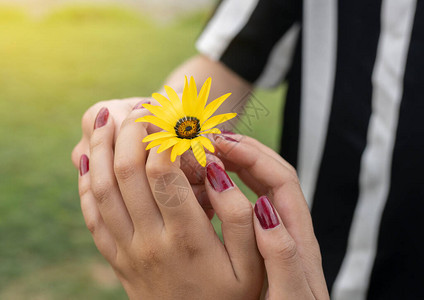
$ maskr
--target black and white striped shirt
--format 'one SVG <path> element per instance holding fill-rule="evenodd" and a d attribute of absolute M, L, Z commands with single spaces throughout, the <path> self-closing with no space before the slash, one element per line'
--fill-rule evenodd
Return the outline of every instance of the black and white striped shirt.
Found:
<path fill-rule="evenodd" d="M 424 39 L 424 0 L 223 0 L 197 42 L 198 50 L 212 59 L 221 61 L 241 76 L 258 86 L 272 88 L 287 79 L 289 87 L 285 108 L 280 154 L 297 168 L 306 198 L 311 208 L 315 229 L 322 250 L 324 271 L 332 299 L 424 299 Z"/>

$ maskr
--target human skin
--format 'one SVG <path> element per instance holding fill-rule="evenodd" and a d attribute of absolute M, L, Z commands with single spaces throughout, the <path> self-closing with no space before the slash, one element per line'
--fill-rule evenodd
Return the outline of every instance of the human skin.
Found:
<path fill-rule="evenodd" d="M 262 257 L 264 258 L 269 284 L 268 299 L 328 299 L 321 263 L 319 247 L 314 235 L 309 212 L 293 168 L 273 151 L 253 139 L 238 135 L 229 136 L 221 135 L 215 141 L 220 158 L 237 172 L 245 169 L 244 178 L 256 183 L 255 190 L 260 186 L 269 196 L 260 198 L 255 207 L 255 219 L 250 203 L 226 174 L 222 165 L 212 161 L 207 167 L 205 187 L 212 206 L 221 220 L 225 247 L 219 240 L 190 187 L 188 180 L 181 169 L 179 159 L 174 163 L 170 162 L 169 150 L 159 154 L 155 150 L 145 151 L 141 140 L 148 134 L 146 124 L 135 123 L 135 119 L 147 114 L 147 110 L 139 109 L 132 111 L 124 122 L 114 147 L 114 129 L 113 118 L 105 108 L 98 113 L 90 143 L 90 163 L 84 154 L 81 159 L 79 185 L 83 215 L 98 248 L 115 270 L 130 298 L 167 299 L 189 298 L 204 299 L 257 299 L 262 288 L 263 276 Z M 176 197 L 176 190 L 171 188 L 178 180 L 178 189 L 187 191 Z"/>
<path fill-rule="evenodd" d="M 312 222 L 308 207 L 300 186 L 298 177 L 294 168 L 277 153 L 253 138 L 244 135 L 232 134 L 230 135 L 219 135 L 215 137 L 215 146 L 217 150 L 217 155 L 226 166 L 226 170 L 235 172 L 242 181 L 258 195 L 267 195 L 269 203 L 263 200 L 263 196 L 256 201 L 254 224 L 256 240 L 261 255 L 264 259 L 269 287 L 266 299 L 329 299 L 329 296 L 323 272 L 319 245 L 314 234 Z M 263 202 L 273 209 L 275 222 L 263 222 L 263 215 L 256 213 L 264 210 Z M 264 218 L 269 221 L 269 214 Z"/>
<path fill-rule="evenodd" d="M 206 215 L 197 200 L 184 173 L 180 168 L 180 158 L 172 164 L 169 151 L 158 154 L 155 147 L 149 153 L 141 141 L 147 135 L 146 124 L 134 122 L 136 119 L 148 113 L 146 109 L 138 109 L 131 112 L 124 121 L 115 145 L 113 140 L 114 132 L 113 116 L 109 115 L 105 122 L 103 109 L 100 113 L 90 140 L 89 168 L 81 168 L 79 183 L 82 210 L 87 225 L 99 250 L 112 266 L 131 299 L 215 299 L 257 299 L 261 292 L 264 273 L 263 262 L 256 245 L 253 224 L 251 204 L 226 175 L 224 171 L 215 177 L 223 189 L 214 188 L 210 185 L 205 186 L 211 201 L 219 201 L 226 205 L 214 205 L 215 211 L 223 220 L 223 231 L 225 246 L 220 241 Z M 85 155 L 81 164 L 86 164 Z"/>
<path fill-rule="evenodd" d="M 270 287 L 269 295 L 270 299 L 280 299 L 298 297 L 294 299 L 329 299 L 322 273 L 320 252 L 313 231 L 308 210 L 299 186 L 295 170 L 276 153 L 253 139 L 237 135 L 224 136 L 215 140 L 218 156 L 225 164 L 226 168 L 237 173 L 240 178 L 259 195 L 267 195 L 275 209 L 275 213 L 280 223 L 272 229 L 263 230 L 256 217 L 252 218 L 253 222 L 250 229 L 255 230 L 257 246 L 265 259 Z M 133 122 L 125 121 L 129 114 L 146 114 L 137 108 L 134 112 L 132 108 L 141 101 L 150 101 L 155 104 L 152 98 L 131 98 L 120 100 L 103 101 L 94 105 L 85 113 L 82 121 L 83 137 L 72 153 L 72 159 L 75 166 L 79 166 L 83 154 L 87 158 L 85 172 L 80 178 L 80 188 L 82 209 L 89 228 L 99 249 L 115 269 L 130 297 L 137 298 L 141 288 L 136 281 L 140 277 L 128 273 L 123 265 L 110 262 L 110 250 L 118 247 L 106 247 L 107 243 L 117 245 L 119 240 L 109 231 L 116 231 L 115 225 L 135 224 L 134 220 L 105 222 L 100 209 L 103 205 L 99 196 L 107 194 L 102 190 L 92 193 L 99 186 L 90 182 L 93 175 L 93 159 L 90 144 L 101 128 L 94 129 L 95 118 L 102 107 L 107 107 L 110 117 L 104 127 L 109 129 L 109 160 L 116 160 L 110 150 L 118 140 L 122 128 Z M 168 77 L 167 84 L 181 92 L 183 87 L 181 78 L 185 75 L 193 75 L 199 85 L 210 75 L 213 79 L 210 101 L 227 92 L 232 92 L 233 96 L 228 99 L 217 113 L 226 112 L 234 106 L 236 102 L 244 103 L 252 87 L 221 64 L 198 55 L 178 68 Z M 225 227 L 231 228 L 231 224 L 243 224 L 234 210 L 225 214 L 219 208 L 225 201 L 214 200 L 214 193 L 205 177 L 205 170 L 197 164 L 187 152 L 177 162 L 188 180 L 193 194 L 209 218 L 213 216 L 215 209 L 219 217 L 229 220 L 223 224 L 224 238 L 237 244 L 237 238 L 230 239 L 231 234 L 226 233 Z M 145 254 L 157 253 L 143 247 L 143 242 L 136 251 L 122 252 L 132 269 L 135 262 L 145 261 L 149 265 L 149 259 L 139 259 Z M 253 162 L 263 161 L 279 167 L 284 174 L 289 174 L 284 182 L 274 182 L 280 176 L 271 172 L 272 176 L 264 176 L 264 173 L 271 171 L 270 165 Z M 121 209 L 125 206 L 127 217 L 132 209 L 127 208 L 119 183 L 115 182 L 109 188 L 118 189 Z M 245 285 L 227 286 L 232 296 L 244 295 Z M 262 277 L 258 274 L 255 279 L 249 277 L 248 281 L 254 282 L 246 288 L 255 287 Z M 178 269 L 173 273 L 166 265 L 166 261 L 162 261 L 162 271 L 167 270 L 176 277 L 180 274 Z M 284 197 L 275 198 L 275 194 L 289 195 L 298 201 L 286 201 Z M 151 125 L 144 125 L 147 134 L 159 130 Z M 213 267 L 205 261 L 204 266 L 209 278 L 214 274 L 208 269 Z M 215 157 L 208 154 L 208 161 L 219 161 Z M 220 253 L 218 257 L 230 256 L 218 250 L 213 254 Z M 115 172 L 114 163 L 109 168 L 109 173 Z M 216 241 L 216 237 L 209 232 L 209 238 Z M 182 233 L 179 237 L 189 237 L 190 235 Z M 298 266 L 295 268 L 288 268 L 286 264 Z M 231 140 L 239 140 L 236 147 L 230 143 L 237 143 Z M 161 251 L 166 248 L 166 244 L 161 244 Z M 168 296 L 178 295 L 178 290 Z M 136 231 L 134 227 L 130 232 L 134 235 Z M 195 270 L 204 263 L 196 264 Z M 135 137 L 139 146 L 141 139 Z M 122 171 L 124 178 L 128 171 Z M 261 265 L 256 270 L 264 270 Z M 259 164 L 262 168 L 252 167 Z M 245 253 L 251 253 L 253 247 Z M 205 288 L 203 292 L 213 290 Z M 156 153 L 154 148 L 149 153 Z M 220 197 L 227 192 L 220 192 Z M 156 185 L 148 191 L 155 190 Z M 256 158 L 251 153 L 258 154 Z M 187 240 L 193 241 L 193 236 Z M 171 239 L 164 239 L 168 241 L 176 241 Z M 131 248 L 119 246 L 123 249 Z M 265 154 L 267 159 L 263 160 Z"/>
<path fill-rule="evenodd" d="M 209 98 L 209 102 L 229 92 L 233 93 L 220 107 L 215 114 L 231 111 L 239 113 L 248 99 L 252 89 L 251 85 L 244 80 L 221 63 L 213 61 L 202 55 L 197 55 L 188 60 L 173 71 L 166 80 L 164 85 L 170 86 L 178 93 L 182 93 L 184 86 L 184 76 L 193 76 L 200 90 L 202 85 L 208 77 L 212 77 L 212 83 Z M 82 118 L 82 137 L 72 153 L 72 160 L 75 167 L 78 167 L 79 159 L 81 155 L 89 150 L 89 141 L 93 131 L 93 124 L 98 111 L 103 107 L 107 107 L 114 117 L 114 125 L 115 125 L 114 138 L 115 142 L 119 133 L 122 122 L 137 103 L 141 101 L 150 101 L 153 105 L 158 103 L 149 96 L 144 98 L 138 97 L 117 100 L 101 101 L 95 104 L 86 111 Z M 148 132 L 159 130 L 153 126 L 149 126 Z M 239 111 L 233 111 L 235 107 Z M 165 94 L 162 89 L 160 93 Z"/>
<path fill-rule="evenodd" d="M 220 107 L 215 114 L 225 113 L 229 111 L 240 112 L 249 98 L 252 89 L 251 85 L 244 80 L 221 63 L 213 61 L 202 55 L 198 55 L 191 58 L 175 69 L 166 79 L 165 84 L 173 88 L 177 93 L 182 94 L 184 86 L 184 76 L 193 76 L 200 90 L 203 83 L 208 77 L 212 78 L 211 90 L 209 96 L 209 102 L 229 92 L 233 93 Z M 82 154 L 89 154 L 89 145 L 90 139 L 93 133 L 93 127 L 94 121 L 99 111 L 102 107 L 106 107 L 113 116 L 114 134 L 114 141 L 116 141 L 118 135 L 123 121 L 136 105 L 142 102 L 150 103 L 158 105 L 156 101 L 150 97 L 136 97 L 116 100 L 101 101 L 93 105 L 84 113 L 81 124 L 82 130 L 82 138 L 74 148 L 71 156 L 74 166 L 78 168 L 79 160 Z M 183 162 L 189 162 L 183 164 L 182 168 L 189 180 L 193 190 L 199 202 L 203 207 L 209 218 L 213 217 L 214 213 L 210 206 L 210 203 L 204 188 L 203 182 L 204 176 L 204 170 L 196 164 L 190 164 L 191 157 L 183 154 L 182 158 Z M 152 124 L 147 127 L 148 134 L 161 130 Z M 163 89 L 159 93 L 165 94 Z"/>

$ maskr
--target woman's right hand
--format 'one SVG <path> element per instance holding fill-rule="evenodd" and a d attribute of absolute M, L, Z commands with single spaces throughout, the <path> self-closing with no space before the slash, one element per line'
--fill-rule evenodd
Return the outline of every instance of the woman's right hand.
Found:
<path fill-rule="evenodd" d="M 260 196 L 255 205 L 254 227 L 258 248 L 265 262 L 269 287 L 266 299 L 329 299 L 328 293 L 322 267 L 319 245 L 315 236 L 311 218 L 308 207 L 300 187 L 298 177 L 294 168 L 274 151 L 252 138 L 236 134 L 223 134 L 215 137 L 215 145 L 218 151 L 218 157 L 223 161 L 227 170 L 236 172 L 245 183 Z"/>

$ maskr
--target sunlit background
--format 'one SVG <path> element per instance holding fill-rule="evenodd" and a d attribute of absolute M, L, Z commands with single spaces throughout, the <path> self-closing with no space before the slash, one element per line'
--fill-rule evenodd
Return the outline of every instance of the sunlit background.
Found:
<path fill-rule="evenodd" d="M 0 299 L 126 299 L 125 295 L 114 275 L 94 246 L 81 214 L 77 189 L 77 173 L 70 161 L 71 150 L 80 138 L 80 118 L 88 107 L 101 100 L 134 96 L 148 96 L 162 84 L 166 74 L 185 59 L 196 53 L 193 43 L 211 13 L 215 0 L 119 0 L 113 1 L 29 0 L 0 1 Z M 272 92 L 257 91 L 256 98 L 265 109 L 262 116 L 248 116 L 247 133 L 275 148 L 280 130 L 276 130 L 280 116 L 282 87 Z M 249 199 L 256 200 L 249 192 Z"/>

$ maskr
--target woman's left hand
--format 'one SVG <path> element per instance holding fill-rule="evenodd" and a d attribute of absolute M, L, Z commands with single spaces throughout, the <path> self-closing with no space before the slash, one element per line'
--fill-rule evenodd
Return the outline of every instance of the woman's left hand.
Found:
<path fill-rule="evenodd" d="M 169 150 L 158 154 L 155 148 L 148 152 L 141 141 L 147 134 L 145 124 L 134 121 L 148 112 L 144 110 L 133 110 L 123 123 L 114 146 L 114 124 L 112 114 L 108 118 L 104 112 L 98 118 L 90 140 L 90 153 L 82 156 L 80 168 L 79 187 L 82 211 L 87 225 L 99 250 L 111 264 L 131 299 L 258 299 L 262 287 L 264 274 L 263 260 L 257 248 L 254 232 L 252 205 L 233 183 L 218 163 L 208 164 L 206 188 L 210 201 L 222 223 L 222 228 L 225 245 L 220 241 L 205 213 L 195 197 L 189 182 L 181 168 L 179 159 L 171 163 Z"/>

